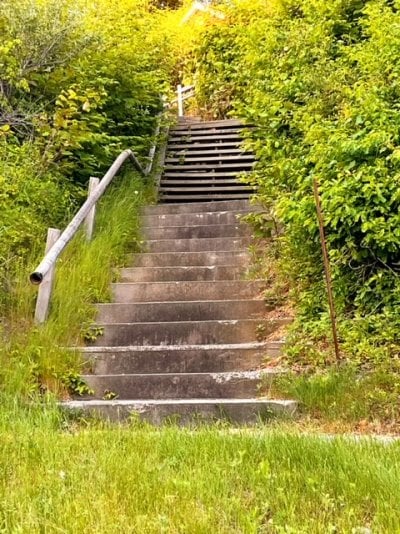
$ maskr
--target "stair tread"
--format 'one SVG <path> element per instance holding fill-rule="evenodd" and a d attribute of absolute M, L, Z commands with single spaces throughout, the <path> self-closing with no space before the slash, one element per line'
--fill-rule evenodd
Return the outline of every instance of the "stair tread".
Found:
<path fill-rule="evenodd" d="M 268 421 L 273 414 L 284 414 L 291 417 L 297 409 L 297 402 L 290 400 L 260 399 L 252 397 L 238 399 L 233 398 L 183 399 L 147 400 L 142 399 L 134 400 L 89 400 L 85 401 L 77 400 L 60 403 L 63 409 L 82 410 L 115 421 L 129 420 L 133 413 L 140 419 L 155 425 L 161 425 L 165 421 L 173 420 L 180 425 L 184 425 L 194 423 L 195 425 L 202 421 L 214 422 L 223 419 L 241 424 L 257 423 L 261 421 Z"/>
<path fill-rule="evenodd" d="M 164 168 L 165 172 L 179 170 L 187 171 L 192 170 L 210 170 L 231 169 L 236 169 L 239 167 L 245 169 L 250 169 L 254 167 L 254 162 L 250 162 L 240 161 L 237 163 L 226 163 L 224 162 L 217 165 L 203 163 L 193 164 L 188 164 L 184 163 L 172 165 L 173 164 L 167 164 Z"/>
<path fill-rule="evenodd" d="M 208 191 L 213 192 L 218 191 L 216 192 L 233 191 L 248 191 L 256 189 L 252 186 L 244 185 L 239 184 L 234 186 L 218 186 L 198 187 L 194 186 L 190 187 L 171 187 L 164 185 L 160 188 L 160 193 L 167 192 L 189 192 L 187 193 L 196 192 L 206 192 Z"/>
<path fill-rule="evenodd" d="M 231 126 L 232 127 L 238 126 L 239 127 L 244 127 L 243 122 L 237 119 L 224 119 L 226 120 L 206 121 L 201 121 L 197 122 L 189 123 L 185 121 L 180 124 L 174 125 L 171 129 L 171 131 L 178 131 L 182 129 L 187 129 L 188 127 L 192 129 L 203 129 L 207 127 L 215 128 L 222 127 L 222 128 Z"/>
<path fill-rule="evenodd" d="M 193 163 L 216 162 L 220 161 L 227 162 L 234 161 L 241 162 L 249 160 L 255 161 L 254 155 L 248 154 L 238 153 L 238 156 L 231 155 L 227 155 L 223 154 L 215 156 L 210 156 L 204 155 L 204 157 L 193 157 L 189 156 L 184 158 L 180 157 L 167 157 L 165 161 L 167 163 L 178 163 L 179 165 L 183 165 L 187 163 Z"/>
<path fill-rule="evenodd" d="M 189 127 L 181 129 L 171 129 L 169 132 L 169 139 L 177 137 L 188 136 L 197 135 L 195 136 L 210 135 L 218 135 L 237 134 L 246 128 L 242 125 L 233 125 L 229 127 L 223 126 L 219 127 L 213 126 L 198 128 L 193 129 Z"/>
<path fill-rule="evenodd" d="M 197 376 L 204 377 L 220 376 L 221 378 L 226 377 L 256 379 L 258 379 L 266 375 L 282 374 L 282 369 L 275 367 L 265 368 L 260 370 L 240 371 L 205 372 L 193 372 L 189 373 L 185 372 L 175 373 L 139 373 L 117 374 L 109 374 L 99 375 L 83 374 L 82 376 L 85 380 L 95 376 L 98 380 L 105 379 L 110 377 L 128 379 L 131 377 L 142 377 L 146 378 L 155 377 L 171 378 L 175 376 L 194 378 Z"/>
<path fill-rule="evenodd" d="M 110 352 L 127 352 L 131 351 L 148 352 L 165 351 L 163 352 L 176 351 L 201 350 L 240 350 L 256 348 L 264 349 L 270 346 L 280 347 L 285 343 L 282 341 L 273 341 L 255 342 L 238 343 L 212 344 L 200 344 L 193 345 L 189 344 L 185 345 L 166 345 L 162 346 L 158 345 L 142 345 L 106 346 L 100 346 L 102 345 L 79 347 L 74 347 L 73 350 L 79 349 L 81 351 L 85 353 Z"/>
<path fill-rule="evenodd" d="M 200 197 L 200 198 L 212 200 L 231 199 L 248 199 L 250 195 L 239 193 L 232 193 L 228 194 L 222 194 L 204 195 Z M 162 195 L 162 201 L 169 200 L 173 200 L 177 201 L 182 200 L 198 200 L 200 195 L 179 195 L 173 194 L 175 195 Z"/>
<path fill-rule="evenodd" d="M 210 143 L 206 145 L 195 145 L 193 146 L 189 145 L 185 145 L 180 149 L 176 144 L 172 147 L 168 147 L 166 154 L 168 155 L 173 154 L 185 154 L 189 156 L 203 156 L 208 154 L 212 155 L 219 154 L 247 154 L 248 152 L 242 147 L 236 143 Z"/>
<path fill-rule="evenodd" d="M 234 171 L 230 170 L 225 172 L 219 171 L 209 171 L 199 172 L 193 171 L 189 172 L 182 169 L 181 171 L 175 171 L 169 170 L 165 172 L 162 179 L 167 180 L 170 178 L 180 178 L 185 179 L 198 178 L 202 178 L 205 180 L 209 180 L 213 178 L 219 178 L 236 177 L 240 174 L 248 171 Z"/>
<path fill-rule="evenodd" d="M 213 284 L 214 285 L 232 284 L 233 283 L 243 285 L 260 285 L 266 282 L 263 280 L 234 280 L 236 281 L 228 280 L 218 280 L 216 281 L 198 281 L 194 283 L 197 285 L 207 284 L 209 285 Z M 157 282 L 116 282 L 112 283 L 112 286 L 129 285 L 141 285 L 145 284 L 150 285 L 160 285 L 162 284 L 177 285 L 175 286 L 187 284 L 192 286 L 194 282 L 188 281 L 168 281 L 166 282 L 162 281 Z"/>
<path fill-rule="evenodd" d="M 242 185 L 235 177 L 229 178 L 224 178 L 214 177 L 215 182 L 210 182 L 209 177 L 206 181 L 206 178 L 200 179 L 199 178 L 190 180 L 185 177 L 182 179 L 177 179 L 176 177 L 172 179 L 168 178 L 162 179 L 160 183 L 160 187 L 162 190 L 164 186 L 173 185 L 198 185 L 203 184 L 206 182 L 212 184 L 233 184 Z"/>
<path fill-rule="evenodd" d="M 191 143 L 184 143 L 178 142 L 171 144 L 167 143 L 167 152 L 178 149 L 184 149 L 188 151 L 193 150 L 214 148 L 222 148 L 226 147 L 239 148 L 243 140 L 242 139 L 230 140 L 226 140 L 226 139 L 218 141 L 204 143 L 196 142 L 192 139 Z"/>
<path fill-rule="evenodd" d="M 208 320 L 189 320 L 167 321 L 143 321 L 121 322 L 97 322 L 97 325 L 106 327 L 107 326 L 111 326 L 115 327 L 122 326 L 154 326 L 155 324 L 162 325 L 164 329 L 170 326 L 180 326 L 184 327 L 189 326 L 213 326 L 218 325 L 237 326 L 238 324 L 247 325 L 259 324 L 265 322 L 285 324 L 292 322 L 292 318 L 288 317 L 281 317 L 270 321 L 266 321 L 261 318 L 253 318 L 223 319 L 225 318 Z"/>
<path fill-rule="evenodd" d="M 186 405 L 201 404 L 244 404 L 248 403 L 255 404 L 281 404 L 287 406 L 293 406 L 297 405 L 297 402 L 293 400 L 283 399 L 273 399 L 259 398 L 253 397 L 255 398 L 207 398 L 171 399 L 121 399 L 105 400 L 101 399 L 79 400 L 75 400 L 65 401 L 59 404 L 66 406 L 75 406 L 77 407 L 87 405 L 128 405 L 133 404 L 137 405 L 142 403 L 146 405 L 161 405 L 182 404 Z"/>
<path fill-rule="evenodd" d="M 200 145 L 202 141 L 219 141 L 223 142 L 229 140 L 233 140 L 239 143 L 243 140 L 241 136 L 237 133 L 219 133 L 221 134 L 201 135 L 186 135 L 173 136 L 168 139 L 168 146 L 172 146 L 176 143 L 183 144 L 191 144 L 197 141 Z"/>

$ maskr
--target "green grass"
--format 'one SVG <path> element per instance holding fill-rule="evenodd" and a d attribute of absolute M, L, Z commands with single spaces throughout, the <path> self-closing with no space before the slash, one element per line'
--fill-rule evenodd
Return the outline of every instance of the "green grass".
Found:
<path fill-rule="evenodd" d="M 169 427 L 159 430 L 144 426 L 84 426 L 65 421 L 60 413 L 49 406 L 42 408 L 2 408 L 0 415 L 0 531 L 24 533 L 48 532 L 77 533 L 211 533 L 361 533 L 361 528 L 371 528 L 374 533 L 400 532 L 400 443 L 382 444 L 368 440 L 359 442 L 339 438 L 329 440 L 260 427 L 255 431 L 234 431 L 228 427 L 201 427 L 195 431 Z"/>
<path fill-rule="evenodd" d="M 117 272 L 114 268 L 124 264 L 127 252 L 140 250 L 141 244 L 139 212 L 141 206 L 150 201 L 153 193 L 152 185 L 132 172 L 120 176 L 106 193 L 98 206 L 94 238 L 90 244 L 86 243 L 82 232 L 70 243 L 57 263 L 56 280 L 49 318 L 45 324 L 38 327 L 33 322 L 37 288 L 31 286 L 28 280 L 29 275 L 43 255 L 43 250 L 34 254 L 29 264 L 24 266 L 13 281 L 7 318 L 6 334 L 3 338 L 3 349 L 0 356 L 0 377 L 4 388 L 16 394 L 31 394 L 40 386 L 42 390 L 50 390 L 63 395 L 65 385 L 76 379 L 80 370 L 80 356 L 64 348 L 82 344 L 85 337 L 95 335 L 93 327 L 96 312 L 94 303 L 108 301 L 110 297 L 110 283 Z"/>
<path fill-rule="evenodd" d="M 301 412 L 323 422 L 340 423 L 354 425 L 360 424 L 366 430 L 381 429 L 398 432 L 400 427 L 400 375 L 395 365 L 377 368 L 367 371 L 361 371 L 351 364 L 344 364 L 339 367 L 334 366 L 321 370 L 312 370 L 312 372 L 300 374 L 292 373 L 285 374 L 275 381 L 273 388 L 274 395 L 292 398 L 299 401 Z"/>

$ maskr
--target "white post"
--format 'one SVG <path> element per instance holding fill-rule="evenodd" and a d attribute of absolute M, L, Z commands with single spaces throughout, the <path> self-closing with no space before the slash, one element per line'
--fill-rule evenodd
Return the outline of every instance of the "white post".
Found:
<path fill-rule="evenodd" d="M 95 203 L 85 219 L 84 224 L 85 225 L 86 239 L 89 243 L 91 241 L 93 232 L 95 216 L 96 212 L 96 205 Z M 100 180 L 94 177 L 90 177 L 88 189 L 88 199 L 92 193 L 98 185 Z"/>
<path fill-rule="evenodd" d="M 179 117 L 183 117 L 184 115 L 184 106 L 182 90 L 182 86 L 180 83 L 177 87 L 177 93 L 178 111 L 178 115 Z"/>
<path fill-rule="evenodd" d="M 55 269 L 55 265 L 53 265 L 44 277 L 38 291 L 35 313 L 35 323 L 41 324 L 45 322 L 48 315 L 54 279 Z M 46 253 L 48 252 L 60 236 L 61 232 L 59 229 L 49 228 L 48 230 L 46 244 Z"/>

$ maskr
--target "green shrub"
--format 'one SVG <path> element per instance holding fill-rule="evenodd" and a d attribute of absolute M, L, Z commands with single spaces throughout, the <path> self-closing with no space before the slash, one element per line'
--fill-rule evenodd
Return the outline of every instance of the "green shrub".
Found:
<path fill-rule="evenodd" d="M 210 101 L 210 112 L 222 116 L 233 113 L 256 126 L 245 143 L 256 152 L 260 164 L 250 180 L 259 188 L 255 199 L 269 208 L 284 225 L 285 233 L 281 239 L 281 268 L 291 282 L 301 324 L 311 335 L 327 331 L 326 302 L 320 245 L 312 185 L 315 178 L 319 181 L 334 282 L 335 297 L 339 313 L 346 326 L 342 331 L 342 341 L 346 342 L 351 329 L 353 349 L 346 343 L 344 348 L 357 351 L 356 338 L 361 343 L 365 330 L 372 329 L 371 346 L 391 345 L 390 354 L 398 343 L 400 325 L 397 312 L 399 303 L 400 205 L 399 140 L 400 123 L 398 78 L 400 69 L 398 28 L 400 15 L 398 2 L 346 0 L 337 0 L 327 3 L 321 0 L 306 1 L 279 0 L 266 6 L 259 2 L 238 1 L 229 12 L 228 23 L 208 30 L 197 55 L 201 104 Z"/>

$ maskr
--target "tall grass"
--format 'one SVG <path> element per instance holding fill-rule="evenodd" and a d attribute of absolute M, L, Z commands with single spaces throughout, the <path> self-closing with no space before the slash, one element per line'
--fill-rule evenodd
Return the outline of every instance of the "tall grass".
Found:
<path fill-rule="evenodd" d="M 323 371 L 300 374 L 292 373 L 287 373 L 275 381 L 272 388 L 272 393 L 279 397 L 285 396 L 299 401 L 302 412 L 308 416 L 326 423 L 340 423 L 364 430 L 379 428 L 398 433 L 400 426 L 400 385 L 397 372 L 390 368 L 378 368 L 372 371 L 362 372 L 354 365 L 347 364 L 340 367 L 328 367 Z"/>
<path fill-rule="evenodd" d="M 139 214 L 141 206 L 152 199 L 153 186 L 137 175 L 130 172 L 119 177 L 98 205 L 95 233 L 92 241 L 88 245 L 81 231 L 69 245 L 57 263 L 56 279 L 49 318 L 43 326 L 37 326 L 33 324 L 34 308 L 37 289 L 30 285 L 28 279 L 29 273 L 35 266 L 43 253 L 36 251 L 29 263 L 18 272 L 12 287 L 5 339 L 1 359 L 1 376 L 5 390 L 15 394 L 27 394 L 41 389 L 59 394 L 63 392 L 65 383 L 79 372 L 80 360 L 78 354 L 66 348 L 82 344 L 84 336 L 90 332 L 96 313 L 94 303 L 110 300 L 110 284 L 116 268 L 126 262 L 126 253 L 139 251 L 141 243 Z"/>
<path fill-rule="evenodd" d="M 141 426 L 102 426 L 78 427 L 64 421 L 59 413 L 50 407 L 39 410 L 32 408 L 25 413 L 15 410 L 13 418 L 0 411 L 0 531 L 7 532 L 117 533 L 233 533 L 365 533 L 400 532 L 400 443 L 385 445 L 371 441 L 355 442 L 342 439 L 328 440 L 260 428 L 257 433 L 231 433 L 227 427 L 201 428 L 194 432 L 169 426 L 159 430 Z"/>

